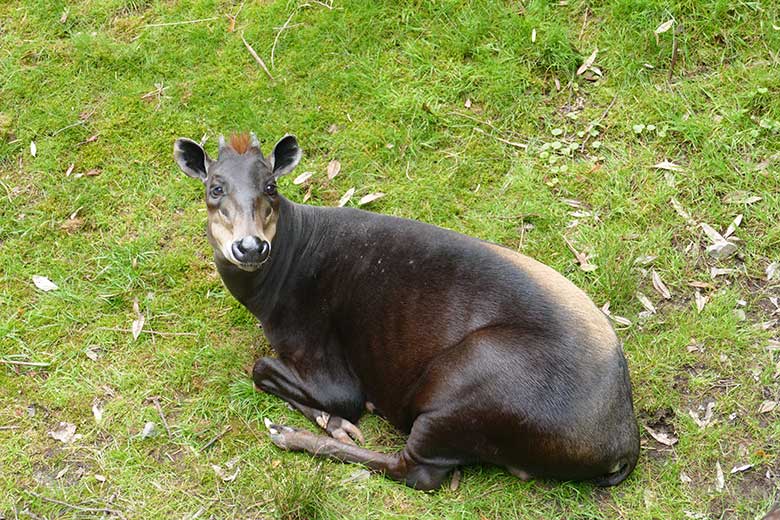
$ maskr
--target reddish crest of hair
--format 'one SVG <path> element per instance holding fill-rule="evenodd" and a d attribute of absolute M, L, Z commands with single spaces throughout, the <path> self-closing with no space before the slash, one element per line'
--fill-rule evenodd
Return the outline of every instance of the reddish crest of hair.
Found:
<path fill-rule="evenodd" d="M 230 138 L 230 145 L 236 153 L 241 154 L 246 153 L 249 148 L 250 140 L 250 136 L 246 133 L 239 133 L 237 134 L 233 134 Z"/>

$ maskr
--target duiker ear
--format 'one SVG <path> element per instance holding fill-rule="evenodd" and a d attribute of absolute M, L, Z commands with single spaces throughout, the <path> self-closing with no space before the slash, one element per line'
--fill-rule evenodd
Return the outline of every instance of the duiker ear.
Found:
<path fill-rule="evenodd" d="M 212 161 L 201 146 L 193 140 L 185 138 L 178 138 L 174 144 L 174 156 L 175 160 L 179 166 L 188 176 L 202 180 L 204 183 L 207 176 L 207 168 L 211 165 Z"/>
<path fill-rule="evenodd" d="M 273 174 L 275 178 L 282 176 L 292 171 L 297 165 L 302 157 L 302 153 L 298 145 L 297 140 L 294 135 L 286 135 L 276 144 L 272 153 L 268 159 L 272 166 Z"/>

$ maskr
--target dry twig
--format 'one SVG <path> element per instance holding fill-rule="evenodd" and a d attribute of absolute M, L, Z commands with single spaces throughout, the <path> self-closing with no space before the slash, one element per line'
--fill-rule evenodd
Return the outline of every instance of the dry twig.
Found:
<path fill-rule="evenodd" d="M 25 490 L 26 493 L 41 500 L 49 502 L 78 511 L 94 513 L 105 513 L 115 515 L 121 518 L 125 518 L 124 514 L 120 511 L 106 507 L 98 508 L 80 506 L 44 496 L 28 490 Z"/>
<path fill-rule="evenodd" d="M 270 80 L 274 81 L 274 78 L 267 67 L 265 63 L 252 47 L 246 40 L 242 33 L 241 38 L 245 46 L 250 53 L 266 74 Z"/>

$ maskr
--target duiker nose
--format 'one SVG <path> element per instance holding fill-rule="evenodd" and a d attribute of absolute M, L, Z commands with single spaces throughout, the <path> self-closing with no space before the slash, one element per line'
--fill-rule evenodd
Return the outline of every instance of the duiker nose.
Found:
<path fill-rule="evenodd" d="M 234 256 L 239 262 L 248 263 L 259 263 L 266 260 L 270 251 L 270 244 L 256 236 L 246 236 L 239 240 L 234 241 L 231 248 Z"/>

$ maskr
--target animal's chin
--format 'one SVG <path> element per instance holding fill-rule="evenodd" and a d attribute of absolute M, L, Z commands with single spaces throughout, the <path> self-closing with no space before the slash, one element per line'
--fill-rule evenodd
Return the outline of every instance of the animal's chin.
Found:
<path fill-rule="evenodd" d="M 252 272 L 256 271 L 261 267 L 263 263 L 253 263 L 249 264 L 245 263 L 234 262 L 232 263 L 240 269 L 248 272 Z"/>

